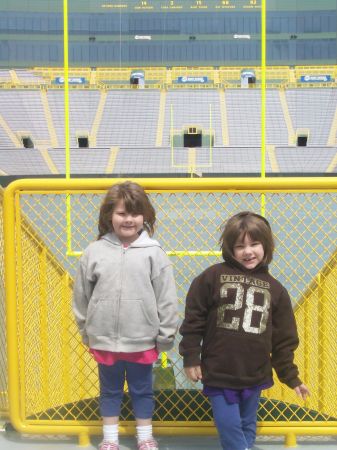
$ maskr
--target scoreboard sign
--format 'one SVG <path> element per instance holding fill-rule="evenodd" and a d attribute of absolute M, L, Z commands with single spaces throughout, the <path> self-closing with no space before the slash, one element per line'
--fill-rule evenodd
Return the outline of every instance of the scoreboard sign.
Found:
<path fill-rule="evenodd" d="M 206 11 L 213 12 L 223 10 L 253 10 L 261 8 L 261 0 L 102 0 L 100 6 L 101 8 L 109 10 L 118 10 L 128 12 L 165 12 L 177 12 Z"/>

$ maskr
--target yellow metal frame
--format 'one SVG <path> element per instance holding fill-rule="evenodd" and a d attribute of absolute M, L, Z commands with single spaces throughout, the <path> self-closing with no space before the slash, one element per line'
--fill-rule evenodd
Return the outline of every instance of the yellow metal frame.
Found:
<path fill-rule="evenodd" d="M 19 363 L 20 354 L 19 335 L 17 324 L 23 322 L 20 318 L 22 312 L 14 300 L 18 297 L 17 286 L 20 290 L 20 279 L 24 276 L 16 265 L 15 256 L 20 250 L 20 246 L 16 246 L 16 229 L 20 220 L 19 210 L 20 206 L 19 199 L 21 194 L 32 193 L 55 193 L 68 195 L 85 191 L 94 192 L 102 192 L 111 186 L 112 179 L 72 179 L 68 180 L 56 179 L 32 179 L 18 180 L 10 184 L 6 189 L 4 195 L 4 230 L 5 270 L 8 354 L 8 393 L 10 409 L 10 420 L 17 430 L 24 433 L 41 433 L 77 435 L 81 446 L 88 445 L 90 434 L 100 434 L 102 425 L 98 422 L 50 420 L 32 421 L 24 418 L 23 409 L 25 398 L 20 378 Z M 259 178 L 201 179 L 151 179 L 135 179 L 149 192 L 201 192 L 272 193 L 276 192 L 291 193 L 337 193 L 337 186 L 334 178 L 283 178 L 263 179 Z M 285 436 L 287 446 L 295 446 L 297 435 L 337 435 L 337 422 L 321 422 L 317 421 L 308 423 L 295 422 L 279 422 L 275 423 L 263 422 L 258 423 L 258 433 L 265 435 L 281 435 Z M 156 434 L 215 434 L 213 423 L 208 422 L 189 423 L 173 422 L 167 423 L 154 422 Z M 134 431 L 134 422 L 124 422 L 121 427 L 122 433 L 127 434 Z M 170 252 L 171 255 L 184 257 L 192 253 L 191 252 Z M 197 255 L 214 254 L 214 252 L 193 252 Z M 45 264 L 43 255 L 40 263 Z M 40 290 L 45 289 L 42 282 Z M 118 182 L 125 181 L 118 178 Z M 166 364 L 165 357 L 162 363 Z"/>

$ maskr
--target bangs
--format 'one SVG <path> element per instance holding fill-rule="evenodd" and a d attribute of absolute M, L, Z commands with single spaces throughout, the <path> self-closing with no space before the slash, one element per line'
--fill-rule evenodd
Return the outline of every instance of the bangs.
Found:
<path fill-rule="evenodd" d="M 122 198 L 120 199 L 124 202 L 125 210 L 129 213 L 139 215 L 144 215 L 144 206 L 143 202 L 139 199 L 130 196 L 126 196 L 126 198 Z"/>
<path fill-rule="evenodd" d="M 263 233 L 261 229 L 255 226 L 253 225 L 255 224 L 249 224 L 253 226 L 246 226 L 244 230 L 240 230 L 240 231 L 237 238 L 237 242 L 242 243 L 244 240 L 247 235 L 252 241 L 258 241 L 262 243 L 264 243 L 266 240 L 265 234 Z"/>

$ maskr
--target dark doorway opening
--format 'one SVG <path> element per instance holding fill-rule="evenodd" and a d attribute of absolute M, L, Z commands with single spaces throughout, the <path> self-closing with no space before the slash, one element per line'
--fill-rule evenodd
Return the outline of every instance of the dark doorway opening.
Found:
<path fill-rule="evenodd" d="M 192 148 L 197 147 L 201 147 L 202 145 L 202 135 L 200 134 L 184 134 L 184 147 L 188 147 Z"/>
<path fill-rule="evenodd" d="M 195 147 L 201 147 L 202 145 L 202 134 L 200 130 L 199 130 L 195 127 L 189 127 L 184 133 L 183 143 L 184 147 L 194 148 Z"/>
<path fill-rule="evenodd" d="M 307 142 L 308 136 L 306 135 L 300 135 L 298 136 L 297 137 L 297 145 L 298 147 L 303 146 L 307 146 Z"/>
<path fill-rule="evenodd" d="M 256 77 L 254 76 L 249 76 L 248 79 L 248 85 L 255 85 L 256 83 Z"/>
<path fill-rule="evenodd" d="M 34 144 L 32 140 L 29 136 L 24 136 L 26 137 L 22 137 L 22 143 L 24 148 L 34 148 Z"/>
<path fill-rule="evenodd" d="M 89 142 L 88 137 L 82 136 L 84 137 L 78 137 L 78 147 L 81 148 L 88 148 L 89 146 Z"/>

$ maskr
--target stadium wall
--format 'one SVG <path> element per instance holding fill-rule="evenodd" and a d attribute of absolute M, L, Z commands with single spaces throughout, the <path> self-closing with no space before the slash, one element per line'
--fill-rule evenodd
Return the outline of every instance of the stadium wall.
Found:
<path fill-rule="evenodd" d="M 106 66 L 135 65 L 143 66 L 160 65 L 165 61 L 166 65 L 202 65 L 206 63 L 214 65 L 260 64 L 260 12 L 224 12 L 142 13 L 129 13 L 119 14 L 115 12 L 93 13 L 69 13 L 69 39 L 70 49 L 69 60 L 71 65 Z M 320 10 L 318 11 L 269 11 L 267 17 L 267 64 L 335 64 L 337 57 L 337 17 L 336 10 Z M 41 65 L 57 66 L 63 63 L 63 18 L 61 13 L 39 12 L 0 11 L 0 28 L 2 35 L 0 42 L 0 67 L 23 67 Z M 234 39 L 238 35 L 247 35 L 248 39 Z M 148 36 L 149 40 L 135 39 L 140 36 Z"/>

